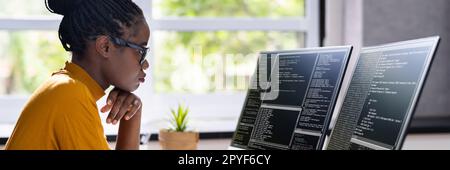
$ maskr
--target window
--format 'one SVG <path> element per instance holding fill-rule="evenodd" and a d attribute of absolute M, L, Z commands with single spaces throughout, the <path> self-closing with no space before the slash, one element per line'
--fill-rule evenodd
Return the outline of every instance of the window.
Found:
<path fill-rule="evenodd" d="M 60 46 L 56 31 L 0 31 L 0 39 L 3 41 L 0 45 L 0 65 L 1 63 L 0 79 L 2 82 L 0 93 L 5 94 L 18 94 L 27 95 L 33 92 L 41 83 L 47 79 L 52 72 L 63 67 L 66 60 L 70 59 L 64 49 L 60 48 L 55 48 Z"/>
<path fill-rule="evenodd" d="M 204 32 L 200 31 L 192 32 L 156 31 L 153 33 L 154 39 L 155 53 L 155 60 L 153 61 L 154 79 L 154 91 L 158 93 L 204 93 L 246 91 L 248 83 L 256 65 L 257 52 L 266 49 L 294 49 L 304 46 L 304 33 L 300 32 L 259 31 L 212 31 Z M 195 81 L 190 80 L 195 76 Z"/>
<path fill-rule="evenodd" d="M 311 22 L 315 16 L 305 14 L 307 4 L 311 6 L 317 5 L 317 2 L 301 0 L 279 0 L 275 1 L 245 0 L 223 1 L 191 0 L 154 0 L 151 6 L 151 24 L 154 30 L 153 45 L 155 46 L 153 68 L 155 78 L 154 93 L 200 93 L 205 94 L 219 92 L 244 92 L 247 87 L 246 81 L 253 72 L 253 68 L 258 52 L 266 50 L 289 49 L 305 47 L 306 45 L 315 46 L 318 38 L 314 35 L 318 27 L 312 28 L 315 23 Z M 196 77 L 196 81 L 190 81 L 190 77 Z"/>
<path fill-rule="evenodd" d="M 319 46 L 319 2 L 315 0 L 232 0 L 228 1 L 210 0 L 134 0 L 143 9 L 152 31 L 151 40 L 152 51 L 149 58 L 151 66 L 148 72 L 152 77 L 137 92 L 144 101 L 143 131 L 157 132 L 158 128 L 165 127 L 167 123 L 160 121 L 168 116 L 169 108 L 181 102 L 188 104 L 191 110 L 191 126 L 202 131 L 229 131 L 233 130 L 242 106 L 248 81 L 254 69 L 257 55 L 260 51 Z M 21 109 L 30 94 L 54 71 L 62 67 L 65 61 L 70 59 L 70 55 L 64 51 L 57 37 L 57 29 L 61 18 L 46 11 L 44 1 L 32 1 L 19 0 L 12 2 L 0 0 L 0 80 L 0 119 L 5 123 L 14 124 Z"/>

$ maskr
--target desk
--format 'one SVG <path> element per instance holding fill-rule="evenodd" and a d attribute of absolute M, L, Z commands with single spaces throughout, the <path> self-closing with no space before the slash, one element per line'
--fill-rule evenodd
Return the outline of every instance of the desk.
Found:
<path fill-rule="evenodd" d="M 403 149 L 406 150 L 450 150 L 450 133 L 443 134 L 412 134 L 408 135 L 405 141 Z M 230 144 L 231 139 L 207 139 L 199 141 L 198 150 L 226 150 Z M 144 145 L 141 145 L 140 148 L 142 150 L 157 150 L 161 149 L 160 145 L 159 145 L 158 141 L 151 141 Z M 4 145 L 0 145 L 0 150 L 4 149 Z M 115 143 L 111 143 L 111 147 L 114 148 Z"/>
<path fill-rule="evenodd" d="M 445 133 L 443 134 L 412 134 L 408 135 L 403 146 L 403 150 L 450 150 L 450 133 Z M 231 139 L 210 139 L 208 140 L 200 140 L 198 147 L 199 150 L 226 150 L 231 143 Z M 151 141 L 146 145 L 142 145 L 139 149 L 148 150 L 156 150 L 161 149 L 157 141 Z"/>
<path fill-rule="evenodd" d="M 405 150 L 450 150 L 450 133 L 445 133 L 441 134 L 412 134 L 408 135 L 405 141 L 403 148 Z"/>
<path fill-rule="evenodd" d="M 198 146 L 198 150 L 226 150 L 231 143 L 231 139 L 203 139 L 205 140 L 200 140 Z M 145 145 L 141 145 L 140 148 L 142 150 L 160 150 L 161 148 L 158 141 L 150 141 Z"/>
<path fill-rule="evenodd" d="M 206 140 L 201 140 L 199 141 L 198 150 L 226 150 L 230 144 L 231 143 L 231 139 L 204 139 Z M 159 141 L 151 141 L 144 145 L 142 145 L 140 146 L 140 150 L 160 150 L 161 148 L 158 142 Z M 115 143 L 110 143 L 110 147 L 113 148 L 115 148 Z M 5 145 L 0 145 L 0 150 L 4 150 Z"/>

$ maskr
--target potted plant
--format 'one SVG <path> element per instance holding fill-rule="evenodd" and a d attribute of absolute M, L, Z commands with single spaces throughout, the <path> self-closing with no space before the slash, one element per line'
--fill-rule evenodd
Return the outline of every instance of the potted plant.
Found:
<path fill-rule="evenodd" d="M 199 140 L 199 132 L 189 131 L 188 132 L 187 128 L 189 109 L 180 104 L 176 110 L 172 109 L 171 110 L 170 122 L 173 127 L 168 129 L 160 129 L 158 139 L 162 149 L 169 150 L 193 150 L 197 149 L 197 145 Z"/>

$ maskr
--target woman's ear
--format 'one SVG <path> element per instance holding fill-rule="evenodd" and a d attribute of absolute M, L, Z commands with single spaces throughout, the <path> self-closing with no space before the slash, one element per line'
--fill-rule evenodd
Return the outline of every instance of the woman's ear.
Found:
<path fill-rule="evenodd" d="M 108 37 L 106 36 L 100 36 L 96 39 L 95 44 L 96 50 L 102 57 L 107 58 L 109 57 L 110 45 L 111 45 Z"/>

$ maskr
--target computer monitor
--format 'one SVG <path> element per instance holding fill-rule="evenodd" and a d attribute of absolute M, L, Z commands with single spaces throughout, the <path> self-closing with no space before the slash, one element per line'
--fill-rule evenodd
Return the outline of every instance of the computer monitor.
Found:
<path fill-rule="evenodd" d="M 360 55 L 341 109 L 337 118 L 328 143 L 325 149 L 334 150 L 362 150 L 371 149 L 384 150 L 394 150 L 401 149 L 410 121 L 413 115 L 415 106 L 418 100 L 440 38 L 438 37 L 426 38 L 371 47 L 363 48 Z"/>
<path fill-rule="evenodd" d="M 313 150 L 322 148 L 326 130 L 330 121 L 336 100 L 348 63 L 352 48 L 351 46 L 343 46 L 341 47 L 333 47 L 315 48 L 292 51 L 284 51 L 262 52 L 259 61 L 259 66 L 252 78 L 252 82 L 250 83 L 253 88 L 249 88 L 247 95 L 232 141 L 230 149 L 271 150 Z"/>

